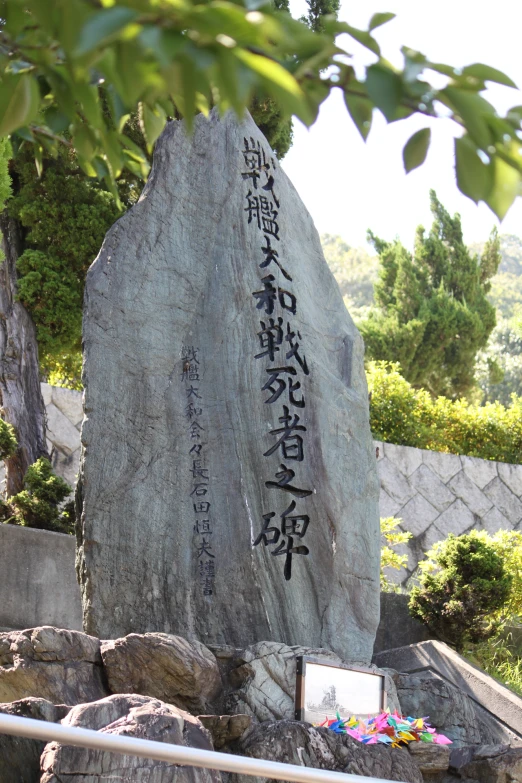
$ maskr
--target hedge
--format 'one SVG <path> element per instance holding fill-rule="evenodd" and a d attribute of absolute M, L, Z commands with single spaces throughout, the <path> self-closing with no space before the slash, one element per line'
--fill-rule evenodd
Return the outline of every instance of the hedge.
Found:
<path fill-rule="evenodd" d="M 522 463 L 522 398 L 512 394 L 512 403 L 508 408 L 497 402 L 480 406 L 471 404 L 464 400 L 452 401 L 444 397 L 432 398 L 426 390 L 415 389 L 401 376 L 399 364 L 390 362 L 369 362 L 367 370 L 367 376 L 370 395 L 370 423 L 374 439 L 395 444 L 516 464 Z"/>

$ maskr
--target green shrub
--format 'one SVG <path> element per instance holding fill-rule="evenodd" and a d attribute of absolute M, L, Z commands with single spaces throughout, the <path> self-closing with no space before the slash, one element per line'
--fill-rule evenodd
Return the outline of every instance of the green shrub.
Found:
<path fill-rule="evenodd" d="M 372 432 L 375 438 L 386 442 L 444 452 L 478 457 L 486 459 L 517 464 L 522 463 L 522 398 L 512 395 L 512 406 L 505 407 L 499 403 L 488 403 L 483 406 L 473 405 L 464 400 L 452 401 L 444 397 L 432 398 L 427 391 L 414 389 L 401 375 L 399 365 L 391 362 L 369 362 L 367 376 L 370 394 L 370 421 Z"/>
<path fill-rule="evenodd" d="M 0 460 L 5 460 L 13 456 L 17 448 L 17 441 L 14 428 L 8 423 L 1 419 L 0 420 Z"/>
<path fill-rule="evenodd" d="M 71 492 L 72 488 L 61 478 L 55 475 L 50 462 L 44 458 L 40 458 L 27 469 L 24 479 L 24 490 L 3 502 L 0 511 L 4 522 L 14 524 L 57 532 L 72 533 L 74 529 L 74 512 L 69 502 L 61 511 L 59 506 Z"/>
<path fill-rule="evenodd" d="M 388 579 L 385 569 L 392 569 L 399 570 L 407 564 L 407 554 L 399 554 L 395 551 L 395 547 L 402 544 L 406 544 L 412 536 L 410 532 L 399 530 L 399 526 L 402 521 L 399 517 L 380 518 L 381 544 L 380 577 L 380 587 L 381 591 L 390 592 L 397 590 L 397 586 Z"/>
<path fill-rule="evenodd" d="M 522 533 L 517 531 L 500 530 L 491 537 L 485 531 L 477 532 L 477 536 L 490 545 L 502 560 L 505 572 L 512 577 L 511 587 L 508 599 L 497 614 L 497 621 L 502 624 L 508 623 L 519 624 L 522 618 Z"/>
<path fill-rule="evenodd" d="M 462 651 L 467 643 L 475 644 L 495 634 L 499 626 L 498 613 L 510 598 L 513 578 L 504 567 L 502 558 L 480 532 L 473 531 L 468 534 L 457 537 L 451 534 L 446 540 L 437 543 L 427 554 L 427 559 L 420 563 L 419 586 L 413 588 L 409 604 L 410 614 L 423 622 L 444 641 Z"/>

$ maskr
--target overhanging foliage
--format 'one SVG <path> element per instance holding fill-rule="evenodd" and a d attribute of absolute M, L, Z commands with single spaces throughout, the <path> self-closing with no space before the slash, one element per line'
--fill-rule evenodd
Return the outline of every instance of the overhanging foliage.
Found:
<path fill-rule="evenodd" d="M 342 91 L 349 114 L 364 139 L 370 132 L 373 110 L 379 110 L 389 123 L 419 113 L 431 117 L 447 116 L 461 127 L 455 145 L 457 183 L 461 191 L 476 202 L 484 200 L 501 219 L 519 192 L 522 179 L 521 138 L 522 106 L 515 106 L 502 118 L 481 94 L 489 81 L 515 88 L 511 79 L 497 69 L 478 63 L 460 70 L 446 64 L 430 62 L 422 53 L 403 47 L 404 65 L 398 70 L 382 57 L 374 31 L 395 17 L 390 13 L 375 13 L 365 31 L 330 17 L 323 17 L 318 33 L 263 0 L 212 0 L 204 3 L 188 0 L 5 0 L 2 11 L 5 18 L 0 37 L 0 136 L 15 134 L 17 142 L 33 143 L 36 161 L 40 167 L 45 150 L 52 155 L 60 144 L 75 146 L 81 167 L 90 176 L 104 179 L 117 198 L 116 179 L 124 167 L 145 179 L 149 164 L 143 152 L 124 131 L 126 120 L 139 103 L 142 127 L 150 150 L 168 118 L 182 112 L 190 129 L 194 114 L 217 106 L 221 112 L 231 108 L 240 116 L 255 94 L 271 97 L 288 116 L 294 114 L 309 126 L 315 121 L 320 105 L 334 88 Z M 349 52 L 337 45 L 337 37 L 344 33 L 371 51 L 376 58 L 362 76 L 355 72 Z M 422 163 L 428 151 L 430 131 L 419 130 L 404 147 L 404 161 L 407 172 Z M 443 88 L 435 87 L 430 78 L 434 73 L 447 79 Z"/>

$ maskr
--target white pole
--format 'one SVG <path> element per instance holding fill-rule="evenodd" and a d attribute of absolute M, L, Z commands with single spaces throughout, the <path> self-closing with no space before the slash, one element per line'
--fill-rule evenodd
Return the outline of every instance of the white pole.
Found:
<path fill-rule="evenodd" d="M 264 760 L 245 757 L 125 736 L 107 734 L 91 730 L 4 714 L 0 713 L 0 733 L 48 741 L 56 741 L 62 744 L 130 755 L 178 764 L 288 781 L 295 783 L 391 783 L 380 779 Z"/>

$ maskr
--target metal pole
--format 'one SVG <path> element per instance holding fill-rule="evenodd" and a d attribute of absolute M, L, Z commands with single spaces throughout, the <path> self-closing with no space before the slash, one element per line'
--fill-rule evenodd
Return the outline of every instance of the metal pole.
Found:
<path fill-rule="evenodd" d="M 91 730 L 4 714 L 0 713 L 0 733 L 47 741 L 56 741 L 62 744 L 89 748 L 104 751 L 130 755 L 178 764 L 288 781 L 295 783 L 391 783 L 380 779 L 258 759 L 205 750 L 124 736 L 113 735 Z"/>

